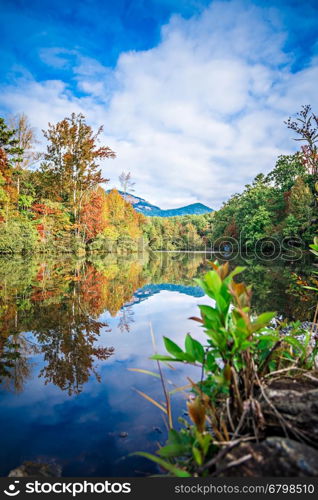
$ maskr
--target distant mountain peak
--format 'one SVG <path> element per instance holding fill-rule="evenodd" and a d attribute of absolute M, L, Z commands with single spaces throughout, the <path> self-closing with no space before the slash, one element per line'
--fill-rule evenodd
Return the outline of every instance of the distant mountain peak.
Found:
<path fill-rule="evenodd" d="M 169 217 L 187 215 L 200 215 L 212 212 L 214 210 L 209 207 L 201 203 L 194 203 L 178 208 L 172 209 L 168 209 L 164 210 L 157 206 L 153 205 L 144 199 L 130 193 L 124 193 L 123 191 L 117 190 L 125 200 L 132 204 L 135 210 L 147 216 Z"/>

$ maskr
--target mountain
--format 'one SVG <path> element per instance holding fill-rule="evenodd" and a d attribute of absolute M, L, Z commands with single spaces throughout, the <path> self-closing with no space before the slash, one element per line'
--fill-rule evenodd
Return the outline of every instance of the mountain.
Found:
<path fill-rule="evenodd" d="M 147 201 L 141 198 L 130 193 L 125 193 L 121 191 L 117 191 L 130 203 L 131 203 L 136 211 L 140 212 L 146 216 L 150 216 L 169 217 L 187 215 L 200 215 L 212 212 L 214 210 L 209 207 L 201 203 L 196 203 L 192 204 L 182 207 L 173 209 L 169 209 L 165 210 L 157 206 L 151 204 Z"/>

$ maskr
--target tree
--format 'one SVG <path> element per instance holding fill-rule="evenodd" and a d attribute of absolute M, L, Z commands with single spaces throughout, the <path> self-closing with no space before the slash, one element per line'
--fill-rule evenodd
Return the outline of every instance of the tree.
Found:
<path fill-rule="evenodd" d="M 286 192 L 290 190 L 294 184 L 297 177 L 300 176 L 304 176 L 306 173 L 306 169 L 303 163 L 301 154 L 298 152 L 292 155 L 280 155 L 277 160 L 276 164 L 273 170 L 267 175 L 266 180 L 268 182 L 273 183 L 275 187 L 284 192 Z"/>
<path fill-rule="evenodd" d="M 301 111 L 296 114 L 296 118 L 294 121 L 290 116 L 286 122 L 287 127 L 297 133 L 301 137 L 296 137 L 295 140 L 307 143 L 302 147 L 303 161 L 307 168 L 308 172 L 317 178 L 318 172 L 318 151 L 317 147 L 318 139 L 318 115 L 313 113 L 310 105 L 302 106 Z"/>
<path fill-rule="evenodd" d="M 129 191 L 134 191 L 134 188 L 135 182 L 132 181 L 132 179 L 131 172 L 126 173 L 124 170 L 119 177 L 119 180 L 123 193 L 126 194 L 128 190 Z"/>
<path fill-rule="evenodd" d="M 26 115 L 23 112 L 22 114 L 13 116 L 9 119 L 9 124 L 14 131 L 14 138 L 17 142 L 17 146 L 21 151 L 19 158 L 13 173 L 18 194 L 30 196 L 30 191 L 31 185 L 27 169 L 41 159 L 41 153 L 35 152 L 34 147 L 38 142 L 36 138 L 35 130 L 31 126 Z M 22 202 L 21 206 L 25 204 Z"/>
<path fill-rule="evenodd" d="M 142 214 L 137 212 L 129 202 L 127 202 L 115 189 L 106 195 L 106 212 L 105 212 L 107 219 L 107 231 L 109 234 L 109 229 L 115 230 L 114 233 L 120 235 L 117 239 L 117 244 L 120 238 L 122 246 L 127 246 L 135 245 L 137 240 L 142 234 L 142 226 L 145 222 L 145 218 Z"/>
<path fill-rule="evenodd" d="M 103 130 L 101 126 L 95 134 L 91 127 L 86 124 L 85 117 L 81 114 L 72 113 L 71 118 L 66 118 L 55 125 L 49 123 L 49 127 L 47 131 L 43 131 L 44 135 L 48 142 L 46 154 L 44 156 L 45 161 L 41 166 L 46 182 L 54 182 L 53 189 L 67 205 L 72 213 L 75 224 L 78 224 L 84 197 L 89 191 L 95 189 L 100 183 L 109 181 L 103 177 L 98 162 L 106 158 L 115 158 L 115 153 L 107 146 L 98 147 L 97 143 L 99 137 Z"/>
<path fill-rule="evenodd" d="M 13 116 L 9 119 L 9 123 L 10 127 L 14 130 L 14 138 L 17 142 L 17 146 L 22 151 L 21 156 L 20 167 L 23 169 L 29 168 L 31 166 L 40 158 L 40 154 L 34 151 L 34 146 L 39 142 L 36 138 L 35 130 L 30 124 L 27 116 L 23 112 L 22 114 Z"/>
<path fill-rule="evenodd" d="M 81 217 L 81 222 L 83 230 L 84 235 L 84 239 L 87 241 L 94 238 L 105 230 L 107 226 L 106 209 L 106 194 L 104 190 L 100 187 L 98 187 L 97 190 L 91 192 L 87 200 L 83 205 Z"/>
<path fill-rule="evenodd" d="M 13 129 L 10 129 L 6 124 L 4 119 L 0 117 L 0 147 L 5 153 L 7 157 L 11 164 L 21 160 L 21 156 L 23 153 L 23 151 L 19 145 L 18 140 L 15 136 L 17 130 Z"/>
<path fill-rule="evenodd" d="M 8 192 L 8 185 L 11 181 L 11 173 L 9 169 L 6 155 L 4 150 L 0 148 L 0 211 L 3 211 L 4 208 L 8 206 L 10 199 Z M 3 215 L 0 215 L 0 216 L 3 221 Z"/>
<path fill-rule="evenodd" d="M 301 177 L 298 177 L 291 191 L 289 199 L 289 213 L 295 217 L 301 222 L 306 223 L 304 222 L 310 223 L 311 218 L 312 214 L 313 196 L 308 186 L 306 185 Z"/>
<path fill-rule="evenodd" d="M 14 138 L 15 130 L 9 129 L 3 118 L 0 118 L 0 210 L 2 214 L 0 212 L 0 218 L 8 223 L 9 214 L 10 210 L 17 201 L 17 195 L 13 180 L 14 165 L 21 160 L 22 149 L 18 145 L 17 140 Z"/>

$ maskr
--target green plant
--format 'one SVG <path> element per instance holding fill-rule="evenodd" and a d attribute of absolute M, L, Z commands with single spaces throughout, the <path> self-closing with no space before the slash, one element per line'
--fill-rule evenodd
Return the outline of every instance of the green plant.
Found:
<path fill-rule="evenodd" d="M 168 355 L 155 354 L 152 358 L 158 362 L 175 362 L 191 364 L 200 368 L 201 378 L 197 383 L 190 380 L 192 388 L 192 397 L 188 402 L 188 411 L 191 423 L 181 419 L 182 429 L 178 431 L 174 429 L 170 430 L 167 443 L 156 452 L 160 459 L 154 455 L 147 455 L 171 473 L 175 474 L 171 467 L 178 466 L 179 471 L 188 472 L 192 475 L 208 472 L 206 464 L 211 462 L 221 444 L 232 442 L 243 434 L 261 438 L 265 425 L 258 396 L 263 393 L 264 378 L 277 371 L 295 369 L 295 362 L 300 369 L 312 368 L 315 352 L 308 356 L 308 333 L 302 342 L 298 338 L 301 331 L 298 323 L 293 324 L 288 334 L 282 335 L 280 330 L 285 324 L 276 329 L 270 325 L 276 313 L 270 311 L 254 317 L 251 311 L 251 288 L 236 282 L 234 278 L 245 269 L 239 267 L 230 272 L 228 263 L 221 265 L 215 262 L 211 270 L 203 278 L 196 281 L 213 301 L 212 305 L 199 305 L 201 316 L 192 318 L 201 324 L 206 335 L 206 342 L 203 344 L 188 334 L 185 338 L 184 350 L 169 338 L 163 338 Z"/>
<path fill-rule="evenodd" d="M 314 255 L 318 257 L 318 239 L 317 235 L 314 239 L 314 243 L 309 245 L 309 246 L 311 250 L 310 250 Z"/>

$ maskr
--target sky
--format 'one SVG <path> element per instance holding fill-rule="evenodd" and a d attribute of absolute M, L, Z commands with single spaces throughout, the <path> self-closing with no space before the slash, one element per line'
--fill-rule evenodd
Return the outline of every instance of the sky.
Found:
<path fill-rule="evenodd" d="M 119 186 L 118 177 L 122 171 L 130 171 L 135 181 L 135 194 L 162 208 L 172 208 L 199 201 L 217 210 L 232 194 L 239 192 L 260 172 L 266 173 L 272 169 L 279 154 L 291 154 L 298 146 L 284 122 L 305 104 L 311 104 L 314 111 L 318 111 L 318 0 L 144 0 L 0 0 L 1 25 L 0 68 L 0 117 L 25 112 L 37 132 L 41 148 L 45 145 L 41 130 L 75 112 L 84 114 L 88 123 L 94 128 L 105 126 L 101 142 L 114 150 L 118 158 L 102 163 L 103 174 L 110 179 L 109 187 Z"/>

